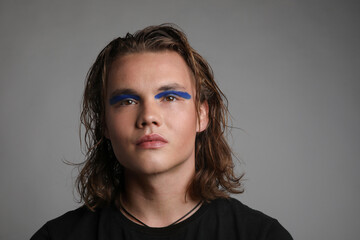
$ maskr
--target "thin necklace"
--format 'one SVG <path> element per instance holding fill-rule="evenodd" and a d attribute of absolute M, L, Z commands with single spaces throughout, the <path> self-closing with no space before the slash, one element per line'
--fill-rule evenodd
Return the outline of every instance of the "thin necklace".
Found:
<path fill-rule="evenodd" d="M 146 227 L 150 227 L 147 225 L 143 222 L 134 216 L 130 213 L 122 206 L 121 201 L 119 201 L 119 205 L 121 210 L 127 214 L 129 216 L 138 222 L 142 225 Z M 177 224 L 179 222 L 195 210 L 203 201 L 201 200 L 197 205 L 183 216 L 171 224 L 167 226 L 165 227 L 167 227 Z"/>

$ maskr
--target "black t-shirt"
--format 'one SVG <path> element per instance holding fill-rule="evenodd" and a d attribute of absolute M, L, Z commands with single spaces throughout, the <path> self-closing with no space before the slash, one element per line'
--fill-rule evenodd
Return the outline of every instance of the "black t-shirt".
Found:
<path fill-rule="evenodd" d="M 43 240 L 47 239 L 58 240 L 76 240 L 84 239 L 89 240 L 111 240 L 115 239 L 120 240 L 126 239 L 139 240 L 152 240 L 156 239 L 167 240 L 187 239 L 206 240 L 218 239 L 225 240 L 266 240 L 292 240 L 291 235 L 282 227 L 278 221 L 258 211 L 251 209 L 235 199 L 232 198 L 228 199 L 218 199 L 204 204 L 191 216 L 185 220 L 177 224 L 168 227 L 156 228 L 147 227 L 139 225 L 131 221 L 127 218 L 117 209 L 113 206 L 105 207 L 93 213 L 85 207 L 78 208 L 48 222 L 39 230 L 34 235 L 30 240 Z"/>

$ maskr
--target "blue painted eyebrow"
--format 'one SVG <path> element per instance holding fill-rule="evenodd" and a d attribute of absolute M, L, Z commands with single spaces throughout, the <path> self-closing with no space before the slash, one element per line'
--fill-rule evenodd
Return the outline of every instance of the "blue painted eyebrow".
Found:
<path fill-rule="evenodd" d="M 182 98 L 186 99 L 190 99 L 191 97 L 191 95 L 189 93 L 181 91 L 167 90 L 169 91 L 164 91 L 155 95 L 155 99 L 158 99 L 168 95 L 176 95 Z"/>
<path fill-rule="evenodd" d="M 136 95 L 128 94 L 122 94 L 120 95 L 116 95 L 112 97 L 111 97 L 109 101 L 110 105 L 113 105 L 125 99 L 133 99 L 138 101 L 139 99 L 140 101 L 140 97 Z"/>

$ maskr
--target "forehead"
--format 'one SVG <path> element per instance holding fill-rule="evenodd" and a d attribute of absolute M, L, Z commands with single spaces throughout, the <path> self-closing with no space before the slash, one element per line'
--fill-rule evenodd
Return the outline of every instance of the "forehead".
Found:
<path fill-rule="evenodd" d="M 171 51 L 165 51 L 161 52 L 149 52 L 129 54 L 121 57 L 112 63 L 108 77 L 107 88 L 110 91 L 115 88 L 130 88 L 141 91 L 142 90 L 155 89 L 160 87 L 163 85 L 178 85 L 188 90 L 193 90 L 193 75 L 183 58 L 178 53 Z"/>

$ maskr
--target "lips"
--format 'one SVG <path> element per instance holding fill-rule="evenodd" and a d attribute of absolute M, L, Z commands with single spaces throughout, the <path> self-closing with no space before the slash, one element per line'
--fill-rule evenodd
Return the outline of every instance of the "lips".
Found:
<path fill-rule="evenodd" d="M 167 144 L 168 142 L 168 141 L 158 134 L 148 134 L 150 135 L 145 135 L 136 141 L 136 145 L 141 148 L 148 149 L 153 149 L 160 148 Z"/>

